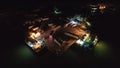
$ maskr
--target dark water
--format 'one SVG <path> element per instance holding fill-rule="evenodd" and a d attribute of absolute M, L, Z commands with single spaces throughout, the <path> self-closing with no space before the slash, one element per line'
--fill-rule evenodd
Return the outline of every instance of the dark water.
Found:
<path fill-rule="evenodd" d="M 89 19 L 92 23 L 93 32 L 96 32 L 98 35 L 100 40 L 99 44 L 96 48 L 96 49 L 91 52 L 85 52 L 81 51 L 81 48 L 76 46 L 72 46 L 64 55 L 58 56 L 53 54 L 49 52 L 44 52 L 38 55 L 35 54 L 24 42 L 24 34 L 21 23 L 24 19 L 24 14 L 25 14 L 29 11 L 23 11 L 24 10 L 29 10 L 27 9 L 20 9 L 19 10 L 16 8 L 12 8 L 12 10 L 9 9 L 1 11 L 2 13 L 2 15 L 0 15 L 0 27 L 1 33 L 0 31 L 1 39 L 1 43 L 2 43 L 0 48 L 1 54 L 1 59 L 0 64 L 1 62 L 3 66 L 12 67 L 26 67 L 24 66 L 33 67 L 57 67 L 61 68 L 65 66 L 75 67 L 76 68 L 77 66 L 80 67 L 103 67 L 101 68 L 108 67 L 112 67 L 114 68 L 120 65 L 119 60 L 120 55 L 119 53 L 120 51 L 119 46 L 120 48 L 119 39 L 120 35 L 119 30 L 119 12 L 116 12 L 112 14 L 110 13 L 108 13 L 100 15 L 90 16 L 93 17 Z M 3 11 L 7 12 L 3 14 Z"/>

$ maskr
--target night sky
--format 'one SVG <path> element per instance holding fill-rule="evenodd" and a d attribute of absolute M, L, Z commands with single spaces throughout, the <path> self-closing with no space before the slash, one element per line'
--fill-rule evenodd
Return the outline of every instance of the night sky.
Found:
<path fill-rule="evenodd" d="M 0 28 L 1 42 L 0 51 L 1 53 L 0 58 L 1 56 L 0 65 L 1 65 L 5 67 L 46 67 L 52 68 L 53 67 L 57 68 L 72 67 L 76 68 L 77 66 L 80 68 L 80 67 L 99 68 L 97 67 L 103 68 L 110 67 L 114 68 L 120 65 L 120 46 L 119 42 L 120 37 L 119 28 L 120 27 L 119 22 L 120 24 L 119 17 L 120 13 L 119 10 L 120 6 L 117 1 L 112 0 L 108 1 L 109 0 L 103 1 L 92 0 L 76 1 L 56 1 L 52 0 L 40 1 L 34 0 L 36 1 L 30 0 L 32 1 L 2 1 L 0 4 Z M 66 53 L 60 56 L 55 55 L 50 52 L 45 50 L 43 51 L 38 55 L 33 52 L 24 42 L 24 31 L 23 27 L 21 23 L 24 22 L 25 18 L 25 14 L 29 14 L 31 10 L 42 7 L 59 6 L 79 7 L 80 5 L 80 7 L 86 4 L 93 3 L 98 3 L 100 2 L 114 4 L 116 9 L 117 10 L 113 12 L 109 12 L 109 11 L 103 14 L 100 14 L 89 17 L 89 21 L 93 23 L 92 24 L 93 32 L 96 32 L 100 40 L 99 45 L 102 45 L 97 47 L 96 47 L 94 51 L 90 52 L 87 52 L 87 53 L 80 50 L 81 48 L 76 46 L 72 46 Z M 65 10 L 65 9 L 66 8 L 62 9 Z M 72 11 L 68 12 L 69 13 Z"/>

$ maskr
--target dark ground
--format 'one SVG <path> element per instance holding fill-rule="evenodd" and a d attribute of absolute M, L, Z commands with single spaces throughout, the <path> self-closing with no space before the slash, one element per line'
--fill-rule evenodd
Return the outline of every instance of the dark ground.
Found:
<path fill-rule="evenodd" d="M 28 11 L 29 13 L 28 9 L 39 8 L 39 6 L 47 6 L 56 4 L 60 6 L 62 2 L 62 5 L 69 5 L 69 4 L 73 6 L 79 6 L 79 3 L 77 2 L 80 2 L 80 6 L 81 6 L 86 3 L 88 3 L 94 1 L 94 0 L 89 1 L 85 0 L 86 1 L 70 2 L 68 3 L 67 1 L 59 2 L 54 1 L 52 2 L 50 2 L 50 0 L 46 2 L 34 1 L 30 1 L 29 4 L 26 0 L 26 2 L 22 1 L 15 1 L 14 3 L 11 1 L 6 2 L 6 1 L 1 2 L 0 19 L 0 28 L 1 32 L 0 33 L 1 39 L 1 43 L 0 47 L 1 55 L 0 54 L 1 59 L 0 62 L 2 66 L 7 67 L 26 67 L 24 66 L 31 67 L 50 67 L 50 68 L 54 67 L 59 68 L 63 68 L 67 66 L 77 68 L 77 66 L 80 67 L 86 67 L 93 68 L 91 67 L 98 68 L 110 68 L 108 67 L 116 68 L 118 65 L 118 68 L 120 67 L 120 46 L 119 41 L 120 37 L 119 28 L 120 27 L 119 24 L 120 23 L 119 18 L 120 13 L 118 8 L 117 11 L 113 13 L 108 13 L 100 15 L 93 16 L 90 20 L 92 23 L 93 21 L 93 27 L 92 27 L 98 35 L 101 41 L 107 43 L 106 47 L 103 49 L 106 51 L 101 51 L 101 53 L 100 54 L 96 54 L 98 53 L 94 51 L 91 53 L 85 53 L 80 51 L 82 50 L 79 50 L 79 47 L 71 47 L 65 54 L 61 56 L 57 56 L 50 53 L 51 52 L 42 53 L 38 56 L 33 53 L 26 45 L 24 42 L 24 35 L 23 30 L 21 27 L 21 22 L 23 22 L 24 18 L 24 13 L 25 15 Z M 118 5 L 115 7 L 119 8 L 118 2 L 113 0 L 114 1 L 109 2 Z M 27 12 L 25 11 L 22 10 L 27 10 Z"/>

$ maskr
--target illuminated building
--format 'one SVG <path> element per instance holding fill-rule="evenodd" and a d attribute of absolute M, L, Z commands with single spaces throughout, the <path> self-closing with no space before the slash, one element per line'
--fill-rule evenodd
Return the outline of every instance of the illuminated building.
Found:
<path fill-rule="evenodd" d="M 100 4 L 102 3 L 98 4 L 90 4 L 89 6 L 91 10 L 91 13 L 96 13 L 97 12 L 104 13 L 104 12 L 106 9 L 107 7 L 108 9 L 108 5 L 104 4 Z"/>
<path fill-rule="evenodd" d="M 79 46 L 85 48 L 94 48 L 98 40 L 98 37 L 90 32 L 89 27 L 91 27 L 90 21 L 89 23 L 86 19 L 87 18 L 83 18 L 83 17 L 79 15 L 75 15 L 74 17 L 70 18 L 65 18 L 68 19 L 64 25 L 57 25 L 54 23 L 50 22 L 51 18 L 40 18 L 38 21 L 40 22 L 34 22 L 33 25 L 28 26 L 28 31 L 26 33 L 26 38 L 25 40 L 28 46 L 32 48 L 35 52 L 40 52 L 43 48 L 47 48 L 50 51 L 56 54 L 62 54 L 72 46 L 76 46 L 73 44 L 75 43 Z M 37 24 L 37 26 L 34 25 Z M 57 24 L 57 21 L 56 22 Z"/>

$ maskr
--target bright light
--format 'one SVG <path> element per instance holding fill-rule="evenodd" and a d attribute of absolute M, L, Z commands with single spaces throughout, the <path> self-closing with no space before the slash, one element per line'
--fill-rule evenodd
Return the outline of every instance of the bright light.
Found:
<path fill-rule="evenodd" d="M 74 16 L 74 17 L 70 19 L 70 23 L 73 24 L 77 24 L 84 21 L 84 18 L 79 15 L 78 15 Z"/>
<path fill-rule="evenodd" d="M 69 23 L 73 24 L 77 24 L 79 22 L 72 21 Z"/>
<path fill-rule="evenodd" d="M 107 7 L 104 5 L 100 5 L 99 8 L 101 10 L 103 10 Z"/>
<path fill-rule="evenodd" d="M 40 33 L 38 31 L 35 35 L 36 38 L 40 36 Z"/>
<path fill-rule="evenodd" d="M 83 40 L 84 41 L 88 39 L 90 35 L 91 34 L 86 34 L 86 35 Z"/>
<path fill-rule="evenodd" d="M 53 42 L 54 40 L 52 35 L 50 35 L 49 38 L 49 42 Z"/>
<path fill-rule="evenodd" d="M 96 45 L 98 41 L 98 37 L 96 35 L 94 42 L 93 40 L 94 45 Z"/>
<path fill-rule="evenodd" d="M 36 41 L 38 42 L 36 43 L 43 44 L 43 41 L 41 40 L 40 41 Z"/>
<path fill-rule="evenodd" d="M 95 10 L 99 9 L 95 7 L 91 9 L 93 10 L 90 12 L 94 12 L 93 13 L 97 11 Z"/>
<path fill-rule="evenodd" d="M 41 44 L 35 43 L 37 44 L 33 47 L 36 49 L 41 48 Z"/>
<path fill-rule="evenodd" d="M 33 48 L 34 46 L 35 45 L 30 42 L 26 43 L 31 47 Z"/>
<path fill-rule="evenodd" d="M 35 33 L 30 33 L 30 37 L 33 39 L 35 39 Z"/>
<path fill-rule="evenodd" d="M 30 38 L 35 39 L 39 37 L 40 37 L 41 33 L 40 35 L 40 32 L 34 33 L 35 32 L 30 32 Z"/>
<path fill-rule="evenodd" d="M 76 43 L 81 45 L 81 47 L 84 43 L 84 41 L 83 41 L 79 39 L 79 40 L 76 41 Z"/>
<path fill-rule="evenodd" d="M 73 17 L 73 20 L 75 20 L 75 19 L 81 22 L 83 22 L 84 18 L 79 15 L 77 15 Z"/>
<path fill-rule="evenodd" d="M 91 26 L 91 23 L 87 21 L 86 22 L 88 26 Z"/>
<path fill-rule="evenodd" d="M 39 27 L 35 27 L 37 28 L 34 28 L 31 30 L 35 31 L 39 29 Z"/>
<path fill-rule="evenodd" d="M 56 11 L 55 9 L 54 13 L 57 14 L 61 14 L 61 12 L 60 11 Z"/>
<path fill-rule="evenodd" d="M 55 14 L 61 14 L 63 12 L 60 11 L 58 11 L 60 10 L 56 8 L 54 11 Z"/>
<path fill-rule="evenodd" d="M 84 25 L 80 25 L 82 26 L 80 27 L 85 29 L 87 27 Z"/>

